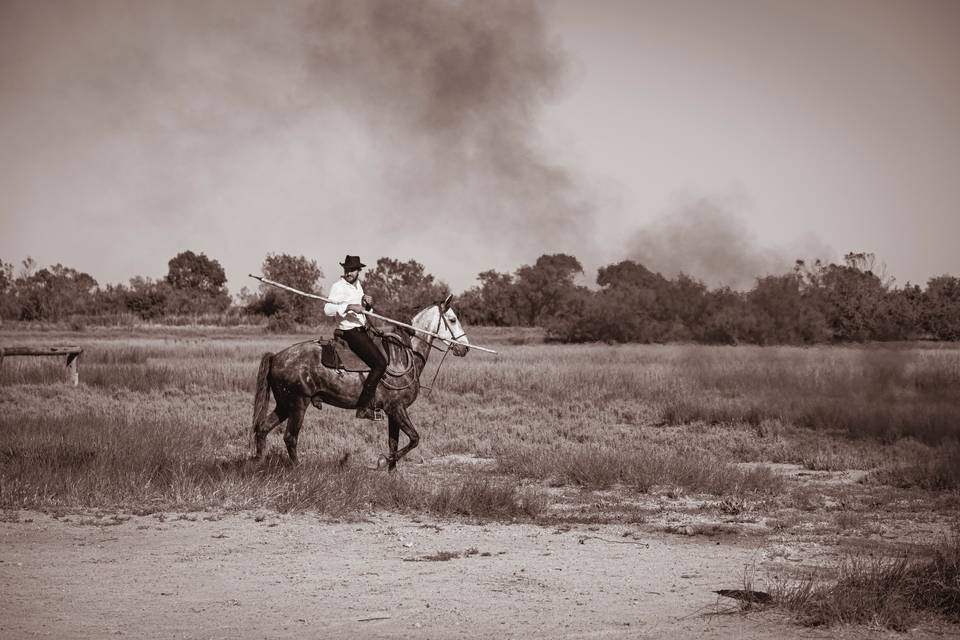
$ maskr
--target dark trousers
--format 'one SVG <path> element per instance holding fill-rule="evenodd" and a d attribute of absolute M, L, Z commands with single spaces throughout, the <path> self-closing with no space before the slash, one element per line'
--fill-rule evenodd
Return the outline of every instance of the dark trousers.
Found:
<path fill-rule="evenodd" d="M 353 352 L 370 367 L 370 372 L 367 377 L 362 391 L 358 401 L 358 408 L 370 407 L 378 385 L 386 371 L 387 363 L 386 359 L 370 338 L 364 326 L 349 330 L 342 331 L 341 335 Z"/>

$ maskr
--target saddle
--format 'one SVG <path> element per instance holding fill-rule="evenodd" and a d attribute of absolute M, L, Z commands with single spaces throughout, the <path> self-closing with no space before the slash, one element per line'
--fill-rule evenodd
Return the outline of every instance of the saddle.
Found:
<path fill-rule="evenodd" d="M 401 376 L 408 372 L 412 366 L 409 337 L 404 333 L 396 331 L 383 331 L 370 329 L 371 340 L 384 356 L 388 363 L 386 373 L 393 376 Z M 327 340 L 321 338 L 314 341 L 321 346 L 321 362 L 323 366 L 341 372 L 353 372 L 368 373 L 370 369 L 350 348 L 341 335 L 340 329 L 335 329 L 333 339 Z M 387 347 L 388 342 L 394 342 L 405 348 L 395 350 L 400 358 L 391 358 L 390 351 Z"/>

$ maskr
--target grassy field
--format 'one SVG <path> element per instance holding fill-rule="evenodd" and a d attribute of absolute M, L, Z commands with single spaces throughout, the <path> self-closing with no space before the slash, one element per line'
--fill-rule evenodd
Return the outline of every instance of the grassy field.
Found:
<path fill-rule="evenodd" d="M 447 358 L 434 391 L 424 392 L 411 411 L 423 438 L 411 461 L 455 454 L 493 459 L 495 466 L 485 477 L 488 491 L 528 513 L 544 501 L 534 496 L 540 488 L 569 485 L 600 489 L 620 485 L 644 494 L 661 485 L 721 496 L 776 495 L 785 491 L 777 476 L 763 463 L 789 463 L 813 470 L 866 470 L 875 484 L 935 491 L 956 491 L 960 482 L 960 349 L 949 346 L 770 348 L 759 347 L 544 345 L 533 332 L 488 329 L 474 332 L 473 341 L 498 348 L 498 357 L 476 352 L 464 359 Z M 63 362 L 49 358 L 7 358 L 0 370 L 0 460 L 3 464 L 0 503 L 7 506 L 154 506 L 163 508 L 246 507 L 309 508 L 337 513 L 371 504 L 380 507 L 456 509 L 445 495 L 433 502 L 413 497 L 434 493 L 430 487 L 408 486 L 366 472 L 386 445 L 383 425 L 354 420 L 348 411 L 310 409 L 299 446 L 306 468 L 286 468 L 279 435 L 270 436 L 274 454 L 264 467 L 248 465 L 252 395 L 259 356 L 308 336 L 267 336 L 253 329 L 120 329 L 65 333 L 3 333 L 3 344 L 77 344 L 83 347 L 80 388 L 64 386 Z M 428 365 L 425 384 L 440 361 L 436 356 Z"/>
<path fill-rule="evenodd" d="M 250 462 L 253 389 L 260 356 L 313 336 L 264 334 L 259 328 L 115 327 L 79 331 L 0 331 L 0 345 L 82 345 L 79 387 L 68 386 L 62 359 L 10 357 L 0 365 L 0 510 L 37 509 L 53 512 L 146 513 L 207 510 L 309 511 L 336 518 L 354 518 L 375 510 L 569 526 L 615 522 L 686 535 L 753 535 L 779 540 L 811 540 L 887 546 L 898 558 L 884 565 L 851 559 L 823 579 L 804 576 L 777 591 L 780 605 L 811 625 L 855 621 L 867 602 L 876 602 L 874 619 L 900 629 L 928 609 L 958 619 L 960 544 L 960 346 L 936 344 L 796 348 L 545 344 L 537 331 L 477 329 L 470 338 L 501 353 L 446 359 L 434 390 L 424 392 L 410 410 L 422 442 L 392 476 L 375 466 L 386 445 L 386 424 L 355 420 L 350 411 L 310 408 L 299 440 L 300 466 L 288 465 L 279 430 L 269 436 L 270 452 L 263 463 Z M 920 583 L 944 587 L 935 604 L 918 598 Z M 956 528 L 951 540 L 936 542 L 928 532 L 946 530 Z M 428 385 L 441 358 L 433 356 L 421 381 Z M 882 586 L 908 605 L 890 608 Z"/>

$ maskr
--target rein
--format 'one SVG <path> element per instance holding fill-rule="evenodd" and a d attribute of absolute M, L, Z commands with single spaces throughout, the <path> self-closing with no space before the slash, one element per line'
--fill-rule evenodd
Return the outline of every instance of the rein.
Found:
<path fill-rule="evenodd" d="M 391 343 L 407 352 L 422 358 L 412 347 L 402 343 L 402 341 L 397 338 L 387 334 L 371 324 L 368 324 L 368 330 L 378 336 L 383 342 L 386 348 L 387 343 Z M 408 359 L 408 363 L 404 370 L 400 373 L 393 373 L 388 369 L 380 383 L 387 388 L 395 391 L 405 389 L 412 385 L 412 381 L 404 385 L 393 385 L 388 382 L 386 378 L 403 378 L 413 367 L 413 363 L 412 359 Z"/>
<path fill-rule="evenodd" d="M 441 347 L 433 344 L 433 336 L 425 341 L 428 347 L 444 353 L 429 386 L 421 385 L 422 389 L 432 392 L 442 366 L 452 346 Z M 445 345 L 449 342 L 454 342 L 465 336 L 465 332 L 455 336 L 444 314 L 441 305 L 437 304 L 439 316 L 436 329 L 433 333 L 439 334 L 441 326 L 445 326 L 448 332 L 452 337 L 448 339 L 442 338 Z M 403 344 L 397 340 L 390 340 L 399 347 L 411 353 L 422 360 L 422 367 L 426 368 L 427 356 L 420 353 L 411 346 Z M 405 389 L 412 385 L 414 381 L 402 386 L 396 386 L 389 384 L 386 380 L 382 380 L 381 384 L 392 390 L 400 390 Z M 384 339 L 385 335 L 382 331 L 372 325 L 368 324 L 368 328 Z M 401 377 L 391 374 L 387 374 L 391 377 Z"/>

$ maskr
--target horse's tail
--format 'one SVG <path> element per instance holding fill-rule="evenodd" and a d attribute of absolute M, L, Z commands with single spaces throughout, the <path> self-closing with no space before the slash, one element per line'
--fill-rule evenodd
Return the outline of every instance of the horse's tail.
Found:
<path fill-rule="evenodd" d="M 257 428 L 266 418 L 269 407 L 270 387 L 268 383 L 268 379 L 271 367 L 273 354 L 269 352 L 263 354 L 258 372 L 257 379 L 254 403 L 253 423 L 252 427 L 253 437 L 255 437 Z"/>

